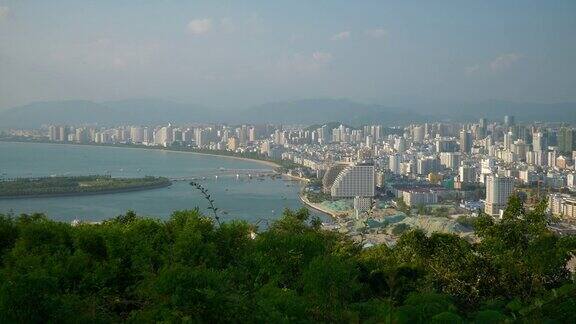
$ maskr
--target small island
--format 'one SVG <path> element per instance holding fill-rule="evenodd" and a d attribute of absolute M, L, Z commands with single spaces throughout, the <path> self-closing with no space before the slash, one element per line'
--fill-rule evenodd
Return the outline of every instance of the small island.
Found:
<path fill-rule="evenodd" d="M 152 189 L 166 187 L 172 184 L 169 178 L 148 176 L 141 178 L 113 178 L 109 175 L 91 175 L 87 176 L 64 176 L 33 178 L 20 178 L 4 180 L 0 181 L 0 199 L 19 198 L 49 197 L 103 194 Z"/>

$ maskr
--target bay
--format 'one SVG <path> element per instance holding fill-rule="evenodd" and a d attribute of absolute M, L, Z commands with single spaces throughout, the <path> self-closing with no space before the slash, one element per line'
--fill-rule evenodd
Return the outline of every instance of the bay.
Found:
<path fill-rule="evenodd" d="M 223 212 L 220 216 L 225 220 L 240 219 L 259 224 L 265 227 L 267 223 L 279 217 L 284 208 L 296 209 L 303 206 L 298 197 L 301 183 L 287 179 L 272 179 L 266 176 L 263 180 L 249 179 L 247 174 L 263 170 L 272 170 L 271 166 L 254 161 L 234 159 L 223 157 L 162 150 L 59 144 L 0 142 L 0 177 L 6 178 L 66 175 L 110 174 L 114 177 L 141 177 L 146 175 L 188 179 L 195 178 L 207 189 L 215 200 L 216 206 Z M 206 213 L 208 205 L 199 192 L 189 185 L 188 181 L 176 181 L 169 187 L 142 191 L 85 196 L 9 199 L 0 199 L 0 213 L 10 213 L 14 214 L 40 212 L 47 214 L 50 219 L 68 222 L 77 219 L 87 221 L 100 221 L 133 210 L 140 215 L 163 219 L 167 219 L 172 211 L 197 208 Z M 327 222 L 326 216 L 312 212 Z"/>

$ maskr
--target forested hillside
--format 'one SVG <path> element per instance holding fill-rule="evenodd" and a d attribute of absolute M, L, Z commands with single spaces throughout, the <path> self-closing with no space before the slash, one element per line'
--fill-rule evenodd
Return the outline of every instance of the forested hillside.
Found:
<path fill-rule="evenodd" d="M 0 216 L 0 323 L 69 322 L 177 322 L 389 322 L 406 323 L 429 322 L 462 322 L 493 323 L 510 321 L 547 322 L 576 322 L 576 286 L 570 273 L 565 266 L 576 246 L 574 237 L 557 237 L 547 230 L 543 206 L 534 212 L 525 212 L 518 198 L 513 197 L 502 221 L 496 223 L 487 216 L 480 217 L 475 224 L 481 242 L 472 244 L 454 235 L 436 234 L 429 237 L 418 231 L 406 232 L 393 249 L 383 246 L 363 249 L 338 233 L 321 230 L 317 220 L 309 220 L 307 210 L 288 211 L 264 232 L 247 223 L 234 221 L 223 222 L 220 226 L 197 210 L 174 212 L 168 221 L 141 218 L 130 212 L 98 225 L 73 226 L 48 220 L 44 215 Z"/>

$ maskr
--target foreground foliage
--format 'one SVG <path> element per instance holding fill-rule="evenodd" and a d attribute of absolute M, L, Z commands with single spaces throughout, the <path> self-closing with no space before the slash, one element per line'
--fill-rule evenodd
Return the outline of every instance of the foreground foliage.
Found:
<path fill-rule="evenodd" d="M 52 221 L 39 214 L 0 218 L 0 322 L 178 322 L 384 322 L 405 323 L 428 322 L 466 322 L 487 323 L 520 321 L 541 322 L 552 320 L 560 322 L 576 322 L 576 287 L 565 265 L 576 245 L 572 237 L 557 237 L 547 230 L 542 208 L 526 213 L 517 199 L 513 198 L 503 220 L 495 223 L 489 216 L 480 216 L 475 225 L 482 242 L 472 244 L 454 235 L 436 234 L 428 237 L 419 231 L 406 232 L 393 249 L 384 246 L 362 249 L 340 234 L 321 230 L 317 222 L 308 222 L 308 210 L 288 211 L 265 231 L 256 234 L 252 225 L 242 222 L 228 222 L 218 226 L 195 210 L 174 212 L 168 221 L 140 218 L 131 212 L 98 225 L 73 226 Z"/>

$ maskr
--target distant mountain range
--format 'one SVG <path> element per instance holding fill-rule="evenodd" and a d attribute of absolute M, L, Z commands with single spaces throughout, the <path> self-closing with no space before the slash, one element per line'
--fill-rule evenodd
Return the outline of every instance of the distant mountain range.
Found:
<path fill-rule="evenodd" d="M 257 123 L 264 122 L 279 122 L 297 124 L 305 124 L 324 123 L 330 121 L 339 121 L 354 126 L 370 123 L 378 123 L 386 125 L 395 125 L 426 120 L 425 116 L 406 109 L 377 105 L 365 104 L 345 99 L 308 99 L 304 100 L 298 100 L 269 103 L 248 109 L 242 114 L 245 121 L 252 121 Z"/>
<path fill-rule="evenodd" d="M 0 127 L 34 128 L 44 124 L 94 124 L 103 125 L 136 124 L 146 125 L 172 122 L 178 124 L 200 122 L 259 123 L 320 124 L 328 122 L 340 122 L 353 126 L 376 123 L 389 126 L 428 121 L 449 120 L 458 121 L 475 120 L 481 117 L 485 117 L 491 120 L 502 120 L 504 115 L 514 115 L 518 121 L 554 121 L 576 123 L 576 103 L 541 104 L 537 103 L 516 103 L 493 101 L 475 104 L 454 104 L 431 108 L 426 106 L 396 107 L 361 103 L 346 99 L 311 99 L 275 102 L 240 110 L 230 111 L 197 105 L 177 103 L 171 101 L 155 99 L 131 99 L 127 100 L 96 103 L 82 100 L 39 102 L 0 111 Z"/>
<path fill-rule="evenodd" d="M 196 105 L 181 104 L 170 101 L 155 99 L 129 99 L 131 100 L 114 101 L 98 103 L 90 101 L 78 100 L 41 102 L 37 102 L 13 108 L 0 112 L 0 127 L 37 127 L 43 124 L 93 124 L 104 125 L 133 124 L 154 124 L 182 122 L 203 122 L 216 121 L 221 114 L 214 109 Z"/>

